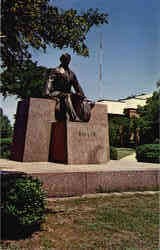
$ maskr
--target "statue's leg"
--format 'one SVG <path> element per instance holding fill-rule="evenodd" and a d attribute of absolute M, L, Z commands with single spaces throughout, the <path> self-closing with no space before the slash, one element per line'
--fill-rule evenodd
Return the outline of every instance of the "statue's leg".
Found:
<path fill-rule="evenodd" d="M 66 110 L 64 100 L 65 99 L 61 97 L 63 96 L 58 96 L 60 97 L 55 98 L 56 102 L 55 113 L 55 117 L 57 121 L 67 120 L 66 119 Z"/>
<path fill-rule="evenodd" d="M 75 121 L 77 117 L 76 113 L 73 106 L 70 94 L 67 94 L 65 98 L 66 110 L 66 111 L 69 115 L 69 120 L 71 121 Z"/>

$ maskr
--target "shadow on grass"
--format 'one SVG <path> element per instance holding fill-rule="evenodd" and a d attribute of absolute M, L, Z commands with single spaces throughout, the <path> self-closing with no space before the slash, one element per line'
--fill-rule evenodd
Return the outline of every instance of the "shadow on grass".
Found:
<path fill-rule="evenodd" d="M 4 216 L 1 219 L 1 236 L 0 234 L 1 240 L 18 240 L 27 238 L 31 236 L 34 232 L 37 232 L 41 231 L 41 225 L 39 224 L 27 226 L 25 226 L 18 224 L 16 219 L 14 217 Z"/>
<path fill-rule="evenodd" d="M 18 224 L 16 218 L 15 218 L 12 216 L 3 216 L 5 215 L 1 216 L 1 234 L 0 236 L 1 240 L 18 240 L 27 238 L 31 237 L 31 236 L 34 232 L 38 232 L 42 231 L 41 226 L 41 224 L 32 225 L 28 226 L 25 226 Z M 52 209 L 48 209 L 48 207 L 45 211 L 45 215 L 52 214 L 63 213 L 64 211 L 65 210 L 55 211 Z"/>

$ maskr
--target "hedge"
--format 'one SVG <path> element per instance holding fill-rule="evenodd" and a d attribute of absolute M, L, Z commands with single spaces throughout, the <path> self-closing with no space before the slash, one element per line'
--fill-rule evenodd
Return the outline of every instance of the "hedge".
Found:
<path fill-rule="evenodd" d="M 136 159 L 140 162 L 157 163 L 159 163 L 160 161 L 160 145 L 158 144 L 144 144 L 142 145 L 137 147 L 136 150 Z"/>

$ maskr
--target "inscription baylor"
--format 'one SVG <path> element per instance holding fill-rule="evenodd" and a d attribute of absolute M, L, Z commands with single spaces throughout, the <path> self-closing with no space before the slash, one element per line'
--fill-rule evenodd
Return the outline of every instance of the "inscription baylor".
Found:
<path fill-rule="evenodd" d="M 68 155 L 68 161 L 69 163 L 73 162 L 78 165 L 80 161 L 82 163 L 80 164 L 92 163 L 92 164 L 105 162 L 108 160 L 107 145 L 107 126 L 97 125 L 93 125 L 89 123 L 73 123 L 69 122 L 68 124 L 67 122 L 67 139 L 68 145 L 67 143 Z"/>
<path fill-rule="evenodd" d="M 97 135 L 95 129 L 91 127 L 90 129 L 84 128 L 77 128 L 78 132 L 77 130 L 78 134 L 78 136 L 81 137 L 91 138 L 92 137 L 97 137 Z"/>

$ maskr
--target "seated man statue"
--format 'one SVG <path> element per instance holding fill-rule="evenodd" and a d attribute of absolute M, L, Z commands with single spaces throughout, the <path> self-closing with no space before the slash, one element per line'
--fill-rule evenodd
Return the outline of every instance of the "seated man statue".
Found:
<path fill-rule="evenodd" d="M 78 120 L 87 122 L 90 118 L 90 112 L 94 105 L 94 103 L 88 100 L 87 99 L 77 79 L 75 74 L 69 68 L 69 64 L 71 60 L 71 56 L 69 54 L 65 53 L 60 57 L 60 61 L 61 63 L 59 67 L 51 69 L 46 83 L 45 90 L 45 96 L 52 99 L 56 100 L 56 109 L 55 113 L 57 121 L 58 120 L 66 120 L 74 121 Z M 73 86 L 75 92 L 74 94 L 71 90 Z"/>

